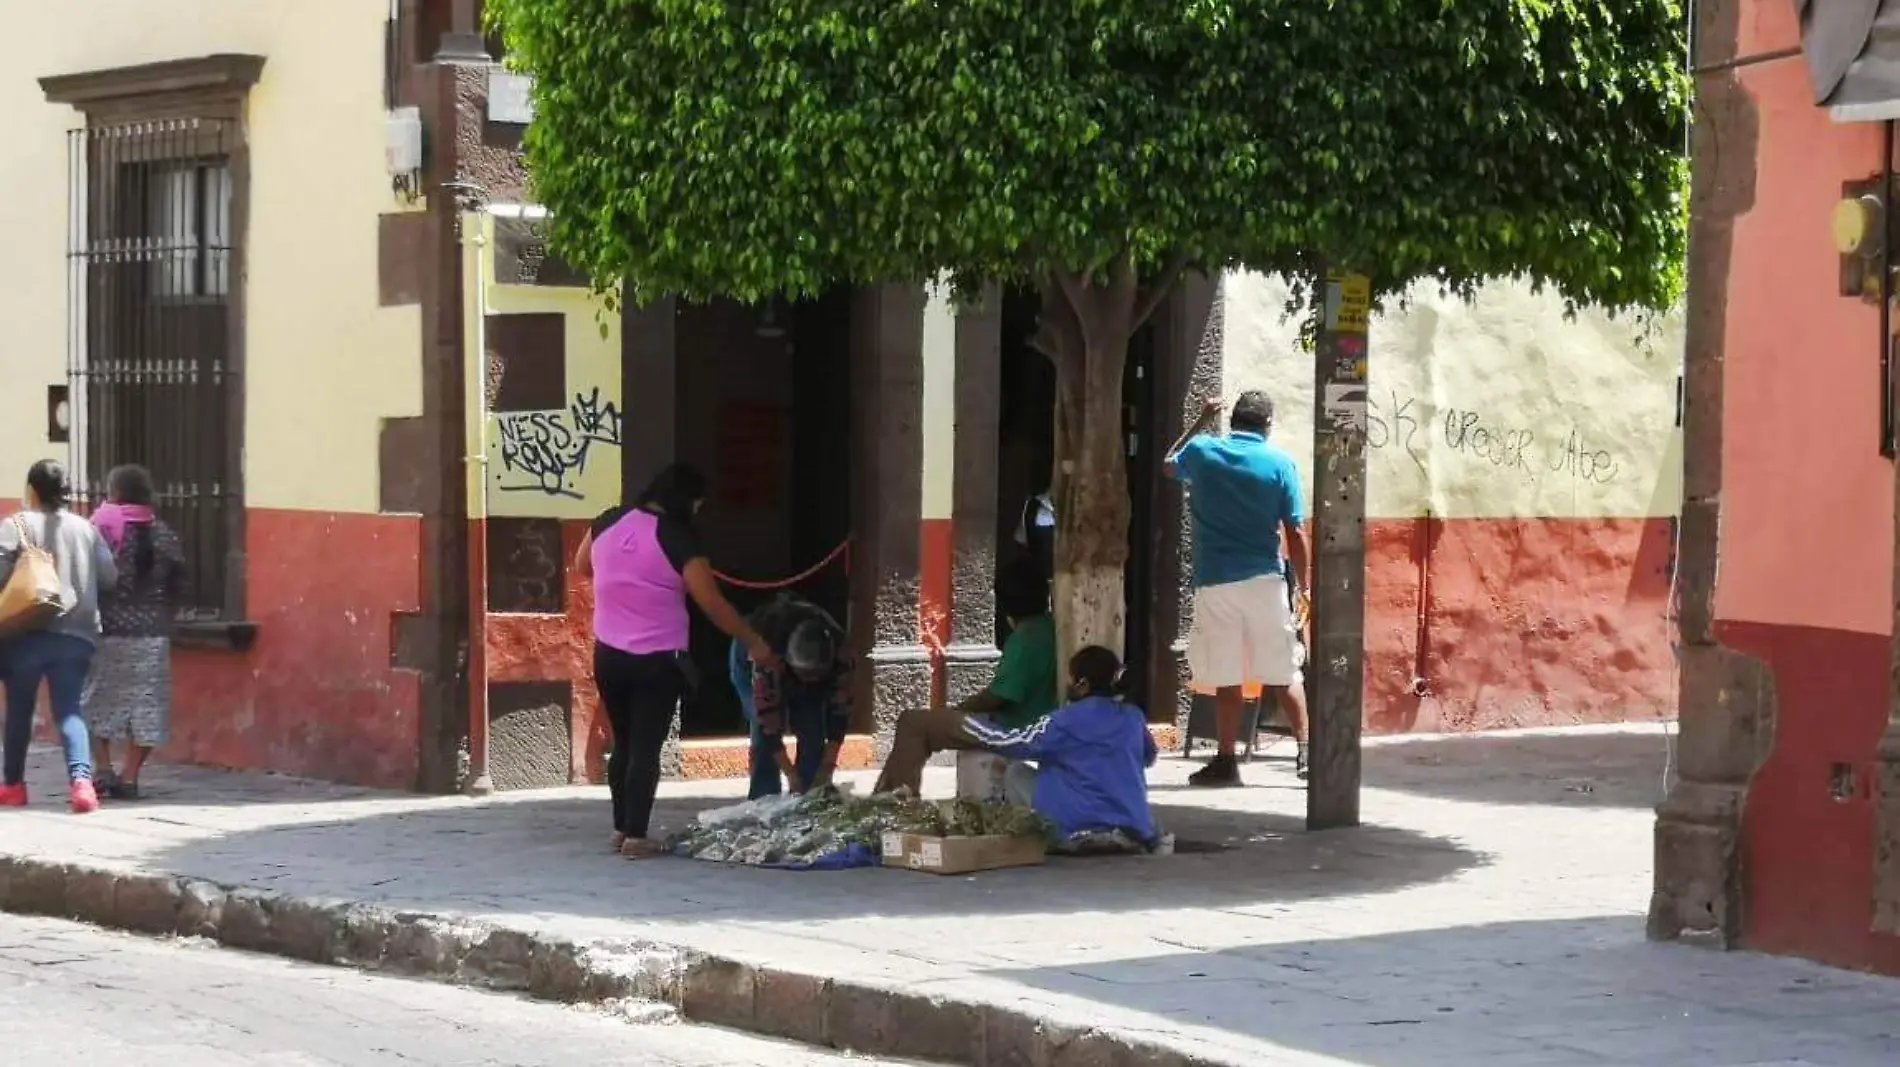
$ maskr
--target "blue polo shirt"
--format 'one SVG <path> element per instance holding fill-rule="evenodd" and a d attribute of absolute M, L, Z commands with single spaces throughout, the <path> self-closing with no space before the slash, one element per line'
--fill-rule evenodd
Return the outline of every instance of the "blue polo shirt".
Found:
<path fill-rule="evenodd" d="M 1204 434 L 1192 438 L 1175 458 L 1177 477 L 1190 488 L 1188 501 L 1193 524 L 1193 578 L 1196 587 L 1234 583 L 1265 575 L 1282 573 L 1281 523 L 1304 524 L 1300 479 L 1292 456 L 1255 433 L 1234 432 L 1224 436 Z"/>

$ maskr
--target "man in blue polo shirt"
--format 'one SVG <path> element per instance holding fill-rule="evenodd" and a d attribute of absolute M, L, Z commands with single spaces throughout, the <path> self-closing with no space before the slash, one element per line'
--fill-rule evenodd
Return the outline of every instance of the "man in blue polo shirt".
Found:
<path fill-rule="evenodd" d="M 1168 471 L 1186 486 L 1193 529 L 1194 616 L 1188 644 L 1189 667 L 1195 686 L 1216 692 L 1218 748 L 1213 760 L 1189 779 L 1194 786 L 1219 787 L 1241 785 L 1235 750 L 1247 687 L 1261 686 L 1286 712 L 1300 742 L 1298 772 L 1304 777 L 1305 714 L 1297 624 L 1305 609 L 1295 607 L 1288 581 L 1295 581 L 1303 599 L 1310 573 L 1300 480 L 1293 457 L 1268 441 L 1274 414 L 1273 402 L 1257 389 L 1237 398 L 1225 437 L 1210 432 L 1219 423 L 1220 401 L 1210 401 L 1169 454 Z M 1292 569 L 1288 571 L 1281 549 L 1283 531 Z"/>

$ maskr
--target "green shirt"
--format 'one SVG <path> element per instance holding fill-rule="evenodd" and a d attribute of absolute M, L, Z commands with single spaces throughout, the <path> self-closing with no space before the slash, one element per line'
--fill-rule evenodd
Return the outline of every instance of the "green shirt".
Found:
<path fill-rule="evenodd" d="M 999 724 L 1012 729 L 1026 726 L 1054 711 L 1058 705 L 1056 658 L 1056 635 L 1052 616 L 1046 614 L 1022 620 L 1013 628 L 1003 647 L 1001 659 L 988 689 L 1006 704 L 990 716 Z"/>

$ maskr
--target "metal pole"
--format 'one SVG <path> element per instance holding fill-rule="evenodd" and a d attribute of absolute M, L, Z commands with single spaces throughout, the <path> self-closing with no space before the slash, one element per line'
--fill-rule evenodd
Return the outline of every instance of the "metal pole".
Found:
<path fill-rule="evenodd" d="M 467 636 L 469 765 L 463 791 L 474 796 L 486 796 L 494 791 L 488 763 L 489 705 L 486 661 L 487 579 L 487 522 L 489 509 L 486 329 L 488 257 L 486 253 L 490 212 L 486 191 L 471 183 L 453 182 L 445 186 L 455 195 L 456 225 L 461 250 L 464 287 L 473 272 L 473 315 L 467 314 L 471 331 L 463 359 L 464 387 L 474 425 L 473 441 L 465 447 L 464 468 L 467 473 L 463 489 L 468 495 L 468 546 L 469 631 Z"/>
<path fill-rule="evenodd" d="M 1363 713 L 1367 383 L 1367 332 L 1370 308 L 1369 278 L 1344 271 L 1327 271 L 1318 293 L 1321 317 L 1315 343 L 1314 574 L 1311 593 L 1311 686 L 1307 828 L 1317 830 L 1358 825 L 1360 820 L 1361 750 Z"/>

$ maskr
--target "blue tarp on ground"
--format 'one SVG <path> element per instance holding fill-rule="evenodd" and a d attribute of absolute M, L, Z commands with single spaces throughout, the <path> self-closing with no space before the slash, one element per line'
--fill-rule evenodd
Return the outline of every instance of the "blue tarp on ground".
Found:
<path fill-rule="evenodd" d="M 800 871 L 830 871 L 879 866 L 880 860 L 878 853 L 863 844 L 852 843 L 840 851 L 824 855 L 807 862 L 795 863 L 771 863 L 759 865 L 765 869 Z"/>
<path fill-rule="evenodd" d="M 834 871 L 879 866 L 880 860 L 878 853 L 866 845 L 854 843 L 839 851 L 823 855 L 807 861 L 743 864 L 728 860 L 703 860 L 731 865 L 753 866 L 760 869 L 793 871 Z M 672 853 L 680 858 L 696 859 L 682 848 L 676 848 Z"/>

